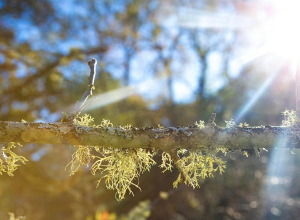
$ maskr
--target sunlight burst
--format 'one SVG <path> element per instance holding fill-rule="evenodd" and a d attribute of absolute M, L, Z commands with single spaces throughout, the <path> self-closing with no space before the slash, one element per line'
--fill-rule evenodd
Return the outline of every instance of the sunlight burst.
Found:
<path fill-rule="evenodd" d="M 266 44 L 270 51 L 285 57 L 290 58 L 300 58 L 300 31 L 299 27 L 300 13 L 299 14 L 300 2 L 298 1 L 289 0 L 285 1 L 281 0 L 279 1 L 273 1 L 270 3 L 272 7 L 273 11 L 269 20 L 264 26 L 266 35 Z"/>

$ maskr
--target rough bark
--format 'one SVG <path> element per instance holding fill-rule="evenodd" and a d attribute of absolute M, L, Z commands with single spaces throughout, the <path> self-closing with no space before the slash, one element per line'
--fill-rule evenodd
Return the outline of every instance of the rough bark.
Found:
<path fill-rule="evenodd" d="M 127 129 L 119 127 L 88 127 L 76 125 L 69 123 L 31 123 L 9 122 L 0 122 L 0 142 L 41 143 L 72 145 L 80 145 L 99 146 L 117 148 L 152 148 L 164 150 L 170 150 L 180 148 L 205 148 L 210 147 L 217 148 L 240 149 L 250 149 L 280 147 L 298 147 L 298 130 L 293 130 L 289 127 L 276 127 L 268 126 L 221 128 L 212 123 L 208 123 L 204 128 L 200 129 L 196 126 L 160 128 L 145 127 L 139 128 L 131 128 Z"/>

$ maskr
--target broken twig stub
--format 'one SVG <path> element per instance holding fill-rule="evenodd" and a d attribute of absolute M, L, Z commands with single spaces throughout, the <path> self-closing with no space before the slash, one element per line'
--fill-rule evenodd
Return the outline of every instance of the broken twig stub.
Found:
<path fill-rule="evenodd" d="M 96 66 L 97 62 L 96 59 L 93 58 L 92 60 L 88 62 L 90 69 L 89 83 L 87 88 L 80 101 L 76 103 L 76 104 L 73 110 L 66 116 L 67 122 L 73 122 L 73 121 L 80 113 L 85 106 L 88 99 L 92 94 L 92 90 L 95 88 L 94 85 L 95 78 L 96 74 Z"/>

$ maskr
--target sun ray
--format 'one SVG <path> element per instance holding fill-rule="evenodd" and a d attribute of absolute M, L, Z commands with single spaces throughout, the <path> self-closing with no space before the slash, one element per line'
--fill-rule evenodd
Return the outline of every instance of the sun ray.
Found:
<path fill-rule="evenodd" d="M 264 215 L 266 219 L 268 219 L 273 216 L 280 216 L 283 207 L 284 209 L 285 203 L 289 203 L 289 197 L 292 186 L 293 172 L 291 168 L 296 165 L 295 162 L 295 155 L 291 154 L 289 150 L 285 148 L 288 140 L 283 137 L 279 137 L 274 146 L 277 149 L 270 151 L 270 159 L 268 165 L 265 182 L 265 186 L 261 189 L 263 190 L 262 195 L 264 195 L 263 201 L 264 209 Z"/>
<path fill-rule="evenodd" d="M 270 86 L 279 74 L 280 73 L 280 69 L 278 67 L 276 72 L 275 70 L 274 73 L 268 77 L 260 87 L 249 99 L 237 112 L 235 117 L 234 120 L 237 123 L 241 122 L 240 121 L 246 114 L 255 104 L 264 93 Z"/>

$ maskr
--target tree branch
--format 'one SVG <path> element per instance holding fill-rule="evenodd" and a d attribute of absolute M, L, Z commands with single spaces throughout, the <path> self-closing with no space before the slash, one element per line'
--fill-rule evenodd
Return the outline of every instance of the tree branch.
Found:
<path fill-rule="evenodd" d="M 53 144 L 80 145 L 99 146 L 117 148 L 153 148 L 168 151 L 180 148 L 192 149 L 199 148 L 206 148 L 210 147 L 215 148 L 242 149 L 246 149 L 253 150 L 253 146 L 260 148 L 273 148 L 276 142 L 276 147 L 299 147 L 298 138 L 300 131 L 293 130 L 289 127 L 280 126 L 276 127 L 267 126 L 251 127 L 244 127 L 222 128 L 209 124 L 201 129 L 196 126 L 160 128 L 145 127 L 139 128 L 131 128 L 127 129 L 120 127 L 88 127 L 66 123 L 31 123 L 9 122 L 0 122 L 0 142 L 43 143 Z"/>

